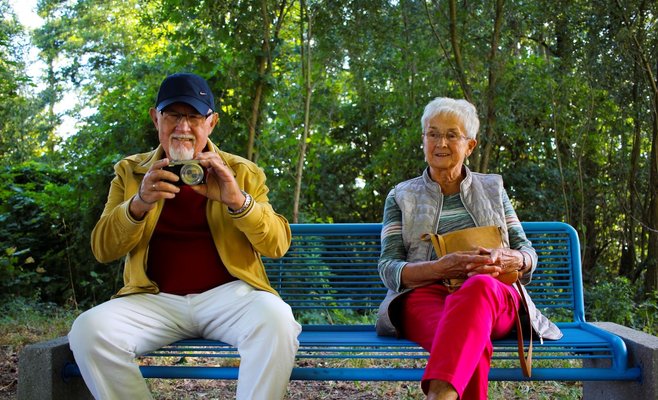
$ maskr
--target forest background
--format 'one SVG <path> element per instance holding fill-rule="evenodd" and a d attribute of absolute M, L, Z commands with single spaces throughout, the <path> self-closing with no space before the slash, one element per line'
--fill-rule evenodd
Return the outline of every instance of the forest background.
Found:
<path fill-rule="evenodd" d="M 39 0 L 37 11 L 45 23 L 32 31 L 19 23 L 6 0 L 0 2 L 0 302 L 16 297 L 36 302 L 83 309 L 108 299 L 122 284 L 121 260 L 103 266 L 92 257 L 89 236 L 105 202 L 114 164 L 125 155 L 147 151 L 157 145 L 157 135 L 148 115 L 161 81 L 169 73 L 188 71 L 205 76 L 216 94 L 220 122 L 210 138 L 224 150 L 252 159 L 267 172 L 271 204 L 292 222 L 381 222 L 385 194 L 397 183 L 420 174 L 424 167 L 420 120 L 424 105 L 436 96 L 466 98 L 477 106 L 481 121 L 478 150 L 469 158 L 471 170 L 501 174 L 522 221 L 565 221 L 580 232 L 588 318 L 611 321 L 658 333 L 658 2 L 647 0 L 459 0 L 234 0 L 212 1 L 172 0 Z M 29 75 L 28 48 L 37 47 L 44 70 L 39 82 Z M 75 93 L 77 106 L 63 114 L 56 107 L 68 93 Z M 71 117 L 78 122 L 62 131 L 62 121 Z"/>

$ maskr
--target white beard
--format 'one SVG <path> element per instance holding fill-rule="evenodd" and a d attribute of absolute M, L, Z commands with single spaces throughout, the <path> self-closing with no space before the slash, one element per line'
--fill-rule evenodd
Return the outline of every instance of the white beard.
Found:
<path fill-rule="evenodd" d="M 169 155 L 172 160 L 180 161 L 187 160 L 192 160 L 194 157 L 194 145 L 196 141 L 192 140 L 192 148 L 189 147 L 182 143 L 180 143 L 172 137 L 170 138 L 169 149 Z"/>

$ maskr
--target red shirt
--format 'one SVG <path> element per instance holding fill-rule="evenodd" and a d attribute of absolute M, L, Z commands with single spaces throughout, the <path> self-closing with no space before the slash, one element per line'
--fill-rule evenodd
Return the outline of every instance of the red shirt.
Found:
<path fill-rule="evenodd" d="M 236 279 L 227 271 L 220 258 L 208 225 L 206 214 L 206 206 L 207 198 L 194 192 L 189 186 L 183 185 L 174 199 L 167 199 L 149 244 L 147 274 L 159 287 L 162 292 L 180 295 L 195 293 L 200 293 Z"/>

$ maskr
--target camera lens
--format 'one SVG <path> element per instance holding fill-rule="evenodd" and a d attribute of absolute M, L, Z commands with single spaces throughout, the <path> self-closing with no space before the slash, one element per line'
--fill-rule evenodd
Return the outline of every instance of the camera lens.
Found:
<path fill-rule="evenodd" d="M 186 164 L 181 167 L 180 173 L 180 177 L 183 182 L 188 185 L 196 185 L 202 182 L 204 177 L 204 171 L 202 167 L 198 164 Z"/>

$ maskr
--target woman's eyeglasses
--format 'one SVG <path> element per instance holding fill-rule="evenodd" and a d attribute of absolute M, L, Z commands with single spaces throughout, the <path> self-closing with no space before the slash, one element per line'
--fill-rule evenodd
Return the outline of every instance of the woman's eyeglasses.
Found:
<path fill-rule="evenodd" d="M 440 140 L 444 140 L 450 143 L 454 143 L 459 141 L 463 139 L 467 139 L 468 138 L 456 132 L 448 132 L 443 134 L 436 132 L 428 132 L 423 135 L 431 142 L 439 142 Z"/>

